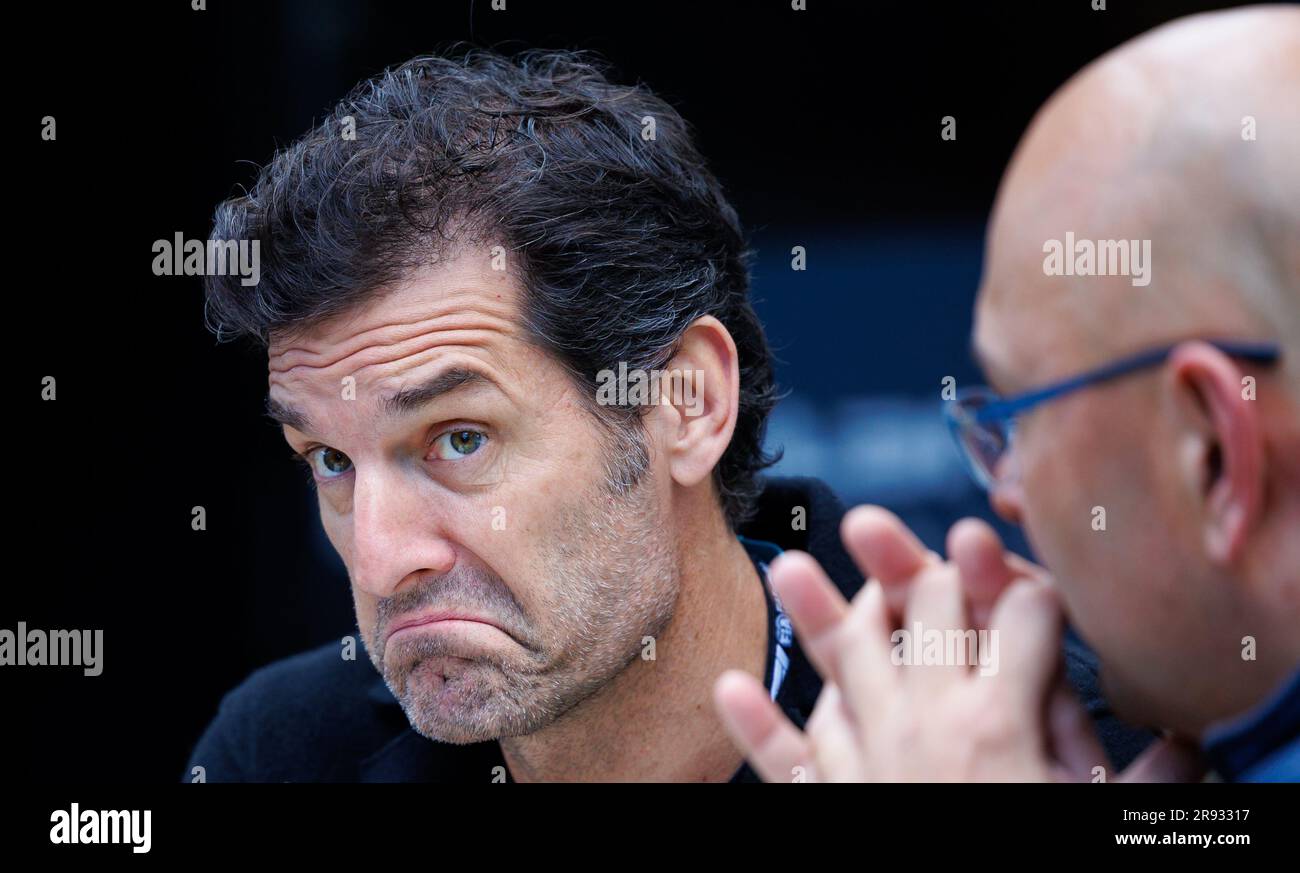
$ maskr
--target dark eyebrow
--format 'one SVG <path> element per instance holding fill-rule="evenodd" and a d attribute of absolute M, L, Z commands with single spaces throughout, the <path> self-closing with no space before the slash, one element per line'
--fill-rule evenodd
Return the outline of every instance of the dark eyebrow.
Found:
<path fill-rule="evenodd" d="M 476 371 L 463 368 L 453 368 L 430 379 L 423 384 L 401 390 L 394 394 L 383 399 L 384 409 L 391 415 L 399 415 L 413 411 L 449 392 L 468 385 L 496 385 L 489 378 Z"/>
<path fill-rule="evenodd" d="M 312 430 L 310 422 L 306 415 L 298 410 L 280 403 L 268 396 L 265 403 L 267 416 L 282 425 L 287 426 L 305 433 L 310 433 Z"/>
<path fill-rule="evenodd" d="M 479 384 L 496 385 L 489 378 L 475 371 L 463 368 L 453 368 L 430 379 L 422 384 L 401 390 L 383 399 L 384 410 L 390 415 L 399 415 L 413 411 L 447 393 L 467 385 Z M 307 433 L 313 432 L 309 418 L 299 410 L 276 401 L 268 396 L 266 400 L 266 415 L 280 424 Z"/>

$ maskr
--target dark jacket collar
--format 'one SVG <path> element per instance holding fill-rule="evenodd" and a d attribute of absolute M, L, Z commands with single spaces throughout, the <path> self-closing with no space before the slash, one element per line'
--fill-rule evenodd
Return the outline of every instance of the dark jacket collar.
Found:
<path fill-rule="evenodd" d="M 1206 734 L 1203 745 L 1206 756 L 1213 768 L 1226 781 L 1294 781 L 1300 778 L 1300 668 L 1261 705 L 1237 719 L 1212 727 Z"/>
<path fill-rule="evenodd" d="M 739 531 L 746 538 L 774 543 L 784 550 L 796 549 L 807 552 L 816 559 L 847 599 L 851 599 L 865 581 L 841 543 L 839 528 L 846 508 L 826 484 L 814 478 L 773 478 L 766 480 L 755 517 Z M 801 650 L 796 636 L 790 651 L 791 663 L 776 702 L 797 726 L 803 727 L 820 694 L 822 681 Z"/>

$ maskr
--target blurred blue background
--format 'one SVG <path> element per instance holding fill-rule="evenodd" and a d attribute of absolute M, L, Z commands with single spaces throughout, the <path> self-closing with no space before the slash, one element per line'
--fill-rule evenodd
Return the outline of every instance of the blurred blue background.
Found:
<path fill-rule="evenodd" d="M 767 230 L 756 238 L 754 300 L 778 359 L 777 380 L 790 393 L 775 409 L 769 426 L 768 446 L 784 451 L 773 474 L 814 476 L 827 481 L 848 504 L 879 503 L 898 513 L 931 547 L 940 551 L 948 527 L 961 516 L 975 515 L 993 522 L 1013 548 L 1028 553 L 1020 531 L 995 519 L 981 490 L 970 479 L 941 415 L 941 387 L 946 376 L 963 386 L 980 380 L 969 353 L 972 304 L 980 273 L 983 239 L 982 222 L 864 228 L 820 234 Z M 799 244 L 806 249 L 806 270 L 792 270 L 791 248 Z"/>

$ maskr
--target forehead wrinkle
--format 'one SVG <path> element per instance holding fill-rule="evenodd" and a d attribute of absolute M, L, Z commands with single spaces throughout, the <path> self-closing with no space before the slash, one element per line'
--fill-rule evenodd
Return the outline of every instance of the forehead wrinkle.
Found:
<path fill-rule="evenodd" d="M 377 398 L 380 402 L 373 412 L 377 416 L 388 410 L 389 399 L 411 389 L 427 384 L 430 379 L 421 372 L 434 363 L 445 374 L 458 370 L 469 371 L 517 406 L 521 404 L 511 380 L 506 378 L 502 369 L 491 361 L 482 345 L 452 345 L 438 344 L 404 356 L 370 362 L 348 373 L 357 380 L 357 395 Z M 272 373 L 269 380 L 272 388 L 278 387 L 289 391 L 293 382 L 306 378 L 311 374 L 299 372 L 305 365 L 300 365 L 288 371 Z M 310 421 L 305 414 L 300 416 L 303 423 Z M 365 390 L 360 387 L 362 383 L 369 383 Z M 282 409 L 287 408 L 282 404 L 277 405 Z"/>
<path fill-rule="evenodd" d="M 387 370 L 401 371 L 421 366 L 438 356 L 459 353 L 468 354 L 476 360 L 491 352 L 492 331 L 455 330 L 417 336 L 392 345 L 367 346 L 329 363 L 315 364 L 301 363 L 285 369 L 271 371 L 271 381 L 296 378 L 309 378 L 314 374 L 334 370 L 357 378 L 382 379 Z M 380 376 L 371 375 L 378 369 Z"/>
<path fill-rule="evenodd" d="M 371 350 L 375 358 L 366 364 L 391 362 L 413 354 L 408 347 L 415 346 L 417 351 L 447 342 L 450 335 L 468 345 L 483 345 L 493 333 L 509 338 L 515 335 L 514 325 L 509 319 L 474 313 L 472 317 L 449 315 L 422 318 L 407 322 L 394 322 L 370 328 L 342 342 L 330 353 L 303 347 L 294 347 L 274 352 L 269 356 L 268 369 L 273 373 L 288 373 L 300 367 L 325 370 Z M 477 337 L 479 342 L 463 342 Z"/>
<path fill-rule="evenodd" d="M 373 427 L 379 427 L 388 416 L 387 399 L 409 388 L 424 386 L 440 372 L 445 374 L 458 370 L 472 371 L 517 409 L 526 406 L 525 397 L 529 389 L 523 383 L 537 353 L 530 344 L 522 344 L 529 363 L 511 367 L 497 361 L 485 342 L 448 344 L 444 335 L 441 342 L 425 345 L 404 356 L 385 355 L 382 359 L 368 362 L 347 373 L 356 380 L 357 396 L 379 401 L 366 404 L 368 411 L 364 412 Z M 287 370 L 271 373 L 269 379 L 272 389 L 293 392 L 296 383 L 305 398 L 321 398 L 322 384 L 312 384 L 317 369 L 308 365 L 298 365 Z M 324 391 L 331 397 L 338 397 L 332 378 Z M 306 424 L 311 419 L 303 412 L 302 419 Z"/>

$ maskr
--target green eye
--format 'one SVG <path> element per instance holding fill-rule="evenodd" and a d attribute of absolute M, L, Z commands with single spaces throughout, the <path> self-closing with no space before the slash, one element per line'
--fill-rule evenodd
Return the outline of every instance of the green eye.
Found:
<path fill-rule="evenodd" d="M 352 463 L 346 454 L 329 447 L 319 447 L 308 452 L 308 460 L 313 472 L 319 479 L 326 480 L 340 477 L 352 469 Z"/>
<path fill-rule="evenodd" d="M 456 460 L 472 454 L 478 450 L 487 439 L 486 435 L 480 432 L 471 430 L 459 430 L 445 433 L 441 435 L 433 442 L 433 455 L 437 458 L 443 460 Z"/>

